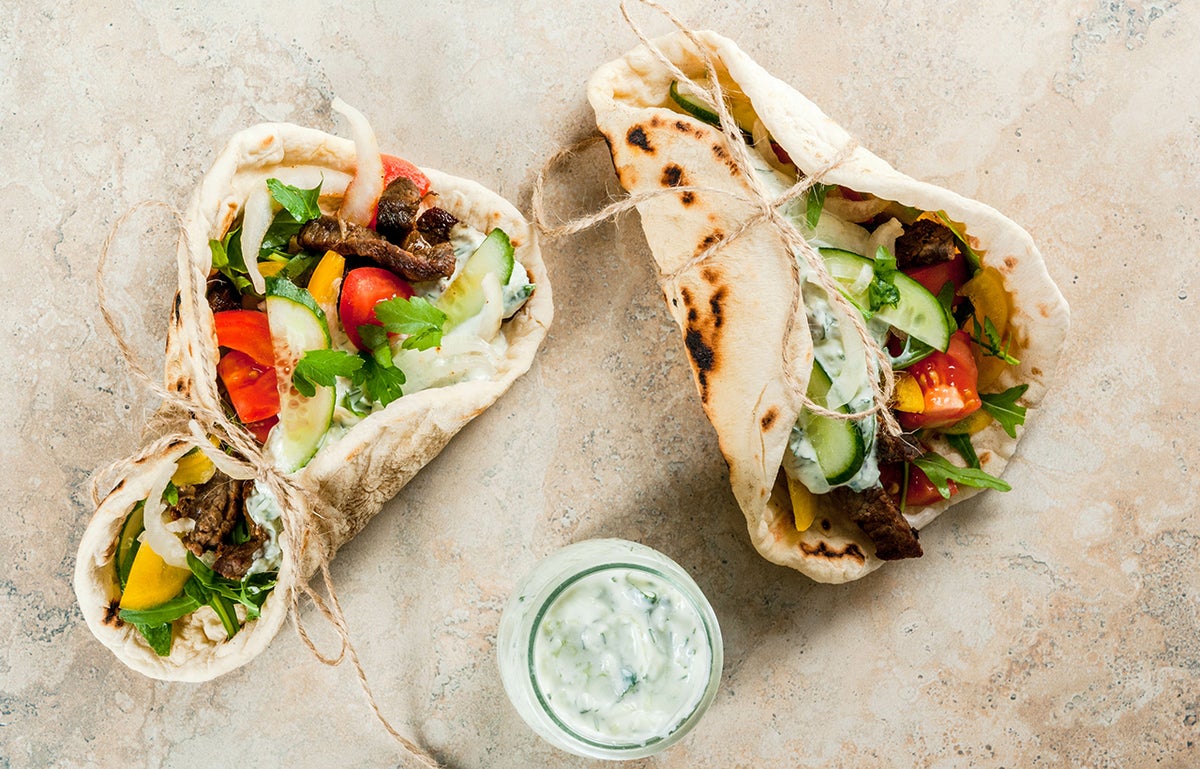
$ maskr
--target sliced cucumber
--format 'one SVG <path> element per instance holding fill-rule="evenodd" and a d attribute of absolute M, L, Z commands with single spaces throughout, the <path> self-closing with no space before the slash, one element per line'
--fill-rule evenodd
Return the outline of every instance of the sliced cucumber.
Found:
<path fill-rule="evenodd" d="M 281 469 L 288 473 L 300 469 L 312 458 L 332 422 L 336 398 L 334 387 L 316 385 L 314 397 L 305 397 L 292 384 L 292 375 L 297 363 L 306 351 L 330 349 L 330 336 L 325 315 L 308 292 L 285 279 L 268 277 L 266 284 L 266 308 L 275 357 L 281 408 L 278 425 L 272 429 L 267 447 Z"/>
<path fill-rule="evenodd" d="M 948 347 L 953 328 L 939 300 L 919 283 L 901 272 L 894 272 L 892 278 L 901 298 L 895 306 L 886 305 L 873 314 L 894 328 L 944 352 Z M 865 268 L 874 269 L 874 261 L 850 252 L 833 249 L 820 249 L 830 273 L 844 287 L 843 294 L 862 311 L 869 307 L 867 288 L 859 278 Z"/>
<path fill-rule="evenodd" d="M 800 427 L 808 437 L 816 453 L 817 461 L 829 484 L 833 486 L 847 482 L 859 471 L 865 459 L 866 448 L 863 436 L 853 420 L 832 418 L 803 410 L 800 416 Z M 827 407 L 827 398 L 832 385 L 831 380 L 820 364 L 815 361 L 807 393 L 814 402 Z M 848 412 L 847 407 L 841 407 L 842 412 Z"/>
<path fill-rule="evenodd" d="M 718 114 L 706 106 L 703 102 L 691 95 L 680 92 L 678 81 L 672 80 L 669 89 L 669 95 L 672 101 L 686 113 L 709 125 L 720 128 L 720 119 Z M 751 131 L 738 120 L 738 126 L 747 144 L 753 145 L 754 141 Z"/>
<path fill-rule="evenodd" d="M 495 273 L 501 287 L 507 284 L 514 270 L 514 249 L 507 234 L 499 228 L 494 228 L 467 260 L 460 273 L 437 301 L 437 308 L 447 315 L 445 329 L 450 328 L 477 314 L 484 307 L 485 297 L 482 286 L 484 275 Z"/>
<path fill-rule="evenodd" d="M 140 545 L 138 537 L 144 529 L 144 501 L 138 503 L 128 515 L 121 529 L 115 559 L 120 586 L 123 591 L 127 582 L 134 558 Z"/>

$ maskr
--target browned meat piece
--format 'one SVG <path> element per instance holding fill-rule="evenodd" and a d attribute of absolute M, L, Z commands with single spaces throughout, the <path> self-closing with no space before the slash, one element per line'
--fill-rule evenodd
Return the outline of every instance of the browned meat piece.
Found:
<path fill-rule="evenodd" d="M 443 241 L 433 245 L 423 235 L 419 230 L 413 230 L 404 241 L 403 248 L 415 256 L 440 263 L 445 260 L 453 262 L 456 258 L 453 246 L 449 242 Z"/>
<path fill-rule="evenodd" d="M 877 430 L 875 439 L 876 445 L 877 459 L 880 464 L 903 462 L 909 462 L 923 454 L 924 450 L 913 433 L 903 433 L 898 436 L 891 435 L 884 430 Z"/>
<path fill-rule="evenodd" d="M 246 522 L 249 529 L 250 539 L 243 543 L 235 545 L 222 544 L 217 550 L 217 557 L 212 568 L 220 575 L 229 579 L 240 580 L 244 577 L 255 559 L 256 555 L 266 541 L 266 533 L 256 524 L 247 517 Z"/>
<path fill-rule="evenodd" d="M 207 299 L 211 309 L 214 314 L 221 311 L 242 309 L 241 298 L 233 284 L 223 275 L 219 273 L 207 280 Z"/>
<path fill-rule="evenodd" d="M 244 481 L 232 479 L 218 472 L 211 480 L 201 486 L 181 489 L 178 503 L 171 512 L 172 517 L 177 518 L 186 516 L 195 520 L 196 524 L 192 531 L 184 535 L 183 540 L 186 547 L 198 556 L 207 550 L 215 550 L 230 532 L 243 511 L 244 497 L 249 491 L 249 485 Z"/>
<path fill-rule="evenodd" d="M 418 209 L 422 198 L 415 183 L 404 177 L 398 177 L 385 188 L 378 202 L 376 222 L 376 231 L 389 240 L 397 244 L 401 244 L 416 224 Z"/>
<path fill-rule="evenodd" d="M 417 230 L 422 234 L 429 243 L 436 244 L 448 241 L 450 230 L 458 221 L 454 215 L 443 209 L 435 207 L 431 207 L 422 213 L 418 219 L 416 225 Z"/>
<path fill-rule="evenodd" d="M 901 514 L 897 504 L 882 488 L 877 487 L 858 493 L 846 487 L 838 487 L 831 492 L 835 503 L 848 514 L 851 518 L 875 544 L 877 556 L 884 561 L 920 557 L 923 553 L 917 538 L 917 532 L 907 522 Z"/>
<path fill-rule="evenodd" d="M 456 265 L 452 248 L 449 252 L 434 250 L 426 257 L 415 255 L 390 242 L 371 229 L 339 221 L 333 217 L 323 216 L 305 223 L 297 235 L 297 241 L 302 248 L 319 252 L 332 250 L 344 256 L 361 256 L 411 281 L 431 280 L 452 274 Z"/>
<path fill-rule="evenodd" d="M 905 228 L 905 232 L 894 242 L 898 269 L 930 265 L 950 261 L 958 255 L 959 251 L 955 236 L 946 226 L 932 220 L 922 219 Z"/>

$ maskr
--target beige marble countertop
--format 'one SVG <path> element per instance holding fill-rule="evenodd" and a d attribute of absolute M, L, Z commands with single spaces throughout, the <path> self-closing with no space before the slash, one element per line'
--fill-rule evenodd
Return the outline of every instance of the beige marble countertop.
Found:
<path fill-rule="evenodd" d="M 712 599 L 727 641 L 723 685 L 705 721 L 679 745 L 637 767 L 1192 767 L 1200 765 L 1200 412 L 1190 391 L 1200 379 L 1200 9 L 1188 3 L 1124 0 L 946 3 L 678 0 L 671 5 L 687 20 L 733 37 L 773 73 L 795 85 L 898 169 L 992 204 L 1032 232 L 1074 313 L 1058 383 L 1036 414 L 1006 477 L 1016 489 L 965 502 L 921 533 L 926 555 L 842 587 L 823 586 L 759 559 L 749 543 L 712 431 L 699 406 L 676 329 L 663 305 L 636 215 L 543 248 L 554 285 L 556 322 L 531 372 L 465 430 L 337 557 L 332 570 L 361 659 L 385 713 L 450 767 L 596 766 L 541 743 L 506 702 L 493 654 L 499 613 L 518 577 L 559 545 L 598 535 L 639 539 L 680 561 Z M 0 610 L 0 766 L 400 766 L 396 745 L 369 713 L 351 669 L 319 665 L 287 627 L 255 661 L 209 684 L 155 683 L 122 667 L 86 630 L 69 584 L 77 543 L 90 513 L 89 472 L 132 451 L 155 401 L 129 374 L 99 314 L 94 279 L 102 241 L 129 207 L 151 198 L 178 208 L 233 131 L 266 119 L 337 129 L 328 102 L 337 94 L 368 113 L 385 148 L 491 186 L 526 210 L 535 173 L 550 153 L 593 129 L 583 87 L 591 70 L 635 44 L 614 2 L 238 3 L 42 3 L 12 0 L 0 6 L 0 210 L 10 233 L 0 285 L 4 353 Z M 122 227 L 109 284 L 134 345 L 156 372 L 174 278 L 172 222 L 145 210 Z M 567 211 L 592 210 L 617 191 L 607 157 L 597 150 L 562 169 L 554 198 Z"/>

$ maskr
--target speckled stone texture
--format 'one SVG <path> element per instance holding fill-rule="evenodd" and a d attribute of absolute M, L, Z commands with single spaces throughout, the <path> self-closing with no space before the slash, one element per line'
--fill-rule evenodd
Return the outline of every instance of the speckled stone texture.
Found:
<path fill-rule="evenodd" d="M 634 767 L 1192 767 L 1200 765 L 1200 535 L 1196 401 L 1200 247 L 1200 9 L 1188 3 L 1109 0 L 794 3 L 677 1 L 672 5 L 687 21 L 725 33 L 903 171 L 991 203 L 1031 231 L 1074 312 L 1058 384 L 1036 414 L 1007 476 L 1015 490 L 964 502 L 921 534 L 926 556 L 835 588 L 763 562 L 750 547 L 711 429 L 698 404 L 677 331 L 663 305 L 636 215 L 543 248 L 554 282 L 557 320 L 533 370 L 461 434 L 332 564 L 356 646 L 385 713 L 450 767 L 600 766 L 553 750 L 528 731 L 504 696 L 493 655 L 499 612 L 515 582 L 542 555 L 586 536 L 624 536 L 661 549 L 688 569 L 711 598 L 726 635 L 723 687 L 706 719 L 683 743 Z M 554 150 L 593 131 L 583 87 L 591 70 L 635 44 L 613 2 L 284 3 L 52 4 L 15 0 L 0 5 L 0 207 L 9 234 L 0 289 L 7 375 L 0 378 L 5 526 L 0 527 L 0 766 L 399 766 L 397 747 L 369 713 L 350 669 L 320 666 L 288 629 L 250 665 L 202 686 L 151 682 L 123 668 L 86 630 L 69 585 L 76 545 L 89 514 L 88 473 L 132 450 L 154 401 L 132 378 L 99 314 L 94 281 L 100 247 L 119 216 L 144 199 L 180 208 L 228 135 L 251 122 L 282 119 L 337 130 L 328 102 L 337 94 L 369 114 L 383 146 L 418 162 L 477 179 L 526 208 L 535 172 Z M 161 209 L 140 209 L 118 230 L 106 284 L 131 342 L 157 377 L 168 301 L 174 289 L 173 222 Z M 603 147 L 563 165 L 550 187 L 563 214 L 594 210 L 618 191 Z M 304 616 L 326 647 L 333 638 L 311 609 Z M 668 27 L 642 13 L 654 33 Z"/>

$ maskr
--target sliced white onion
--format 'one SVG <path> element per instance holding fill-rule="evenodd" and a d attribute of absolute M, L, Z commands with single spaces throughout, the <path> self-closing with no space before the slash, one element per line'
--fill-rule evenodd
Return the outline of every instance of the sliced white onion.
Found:
<path fill-rule="evenodd" d="M 895 256 L 895 242 L 898 237 L 903 234 L 904 227 L 894 217 L 875 229 L 868 240 L 866 257 L 874 259 L 879 246 L 885 247 L 891 255 Z"/>
<path fill-rule="evenodd" d="M 241 239 L 242 253 L 248 275 L 255 290 L 260 295 L 265 293 L 265 281 L 258 268 L 258 256 L 264 236 L 269 228 L 274 215 L 270 194 L 265 184 L 254 189 L 247 198 L 244 209 Z"/>
<path fill-rule="evenodd" d="M 883 211 L 890 205 L 889 201 L 868 195 L 865 200 L 857 201 L 842 197 L 839 195 L 831 194 L 826 197 L 824 205 L 826 209 L 843 220 L 858 223 L 868 221 Z"/>
<path fill-rule="evenodd" d="M 339 98 L 335 98 L 332 104 L 333 109 L 344 116 L 350 124 L 351 134 L 356 150 L 356 168 L 354 176 L 346 190 L 338 216 L 340 220 L 368 227 L 374 214 L 376 206 L 383 190 L 383 167 L 376 137 L 366 117 L 359 111 L 351 107 Z"/>
<path fill-rule="evenodd" d="M 148 546 L 168 564 L 181 568 L 187 568 L 186 550 L 178 534 L 172 532 L 163 518 L 165 506 L 162 500 L 163 493 L 176 468 L 174 462 L 164 465 L 152 482 L 144 509 L 144 522 L 145 530 L 138 539 Z"/>

